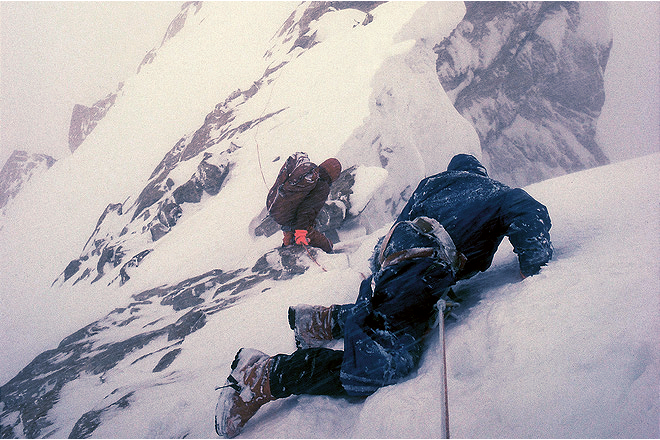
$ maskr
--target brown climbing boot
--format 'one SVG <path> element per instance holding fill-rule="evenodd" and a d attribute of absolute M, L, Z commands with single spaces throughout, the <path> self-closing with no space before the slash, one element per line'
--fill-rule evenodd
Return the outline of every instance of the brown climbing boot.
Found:
<path fill-rule="evenodd" d="M 232 438 L 238 435 L 248 421 L 258 410 L 263 405 L 273 400 L 270 389 L 269 372 L 273 359 L 264 353 L 254 349 L 248 349 L 242 348 L 236 355 L 231 366 L 232 370 L 220 395 L 216 409 L 216 431 L 221 437 Z"/>
<path fill-rule="evenodd" d="M 328 342 L 334 339 L 332 329 L 334 324 L 332 317 L 332 307 L 316 306 L 301 304 L 289 307 L 288 318 L 290 327 L 295 333 L 296 347 L 303 348 L 319 347 Z"/>
<path fill-rule="evenodd" d="M 312 228 L 307 232 L 307 237 L 309 240 L 309 246 L 317 247 L 321 249 L 327 253 L 332 253 L 333 249 L 333 244 L 325 235 L 313 228 Z"/>
<path fill-rule="evenodd" d="M 294 232 L 292 231 L 283 231 L 283 242 L 282 246 L 285 247 L 294 244 Z"/>

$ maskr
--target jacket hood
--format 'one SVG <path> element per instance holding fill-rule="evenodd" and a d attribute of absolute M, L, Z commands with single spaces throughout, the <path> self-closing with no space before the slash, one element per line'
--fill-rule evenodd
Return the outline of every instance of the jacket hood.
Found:
<path fill-rule="evenodd" d="M 476 157 L 466 154 L 458 154 L 453 157 L 448 166 L 447 171 L 464 171 L 473 173 L 488 177 L 487 171 L 483 165 L 479 161 Z"/>

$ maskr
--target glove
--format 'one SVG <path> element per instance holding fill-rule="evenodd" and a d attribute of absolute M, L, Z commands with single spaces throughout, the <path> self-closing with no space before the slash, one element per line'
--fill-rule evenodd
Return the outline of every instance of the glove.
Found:
<path fill-rule="evenodd" d="M 308 245 L 310 241 L 309 240 L 307 236 L 307 230 L 295 230 L 295 243 L 299 245 Z"/>

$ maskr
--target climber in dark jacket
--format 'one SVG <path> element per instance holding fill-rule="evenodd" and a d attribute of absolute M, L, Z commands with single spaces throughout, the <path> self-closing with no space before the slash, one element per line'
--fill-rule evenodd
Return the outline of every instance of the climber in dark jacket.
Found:
<path fill-rule="evenodd" d="M 546 208 L 521 189 L 513 189 L 488 177 L 486 170 L 473 155 L 459 154 L 452 159 L 446 172 L 422 180 L 396 221 L 411 220 L 421 216 L 428 216 L 438 221 L 450 235 L 456 247 L 467 259 L 465 266 L 457 275 L 459 279 L 469 278 L 479 271 L 484 271 L 490 267 L 494 255 L 504 236 L 508 237 L 518 257 L 521 274 L 527 276 L 535 274 L 553 255 L 548 231 L 552 225 Z"/>
<path fill-rule="evenodd" d="M 486 170 L 474 156 L 460 154 L 452 159 L 446 172 L 422 180 L 388 234 L 375 247 L 372 259 L 373 275 L 362 281 L 356 303 L 329 307 L 302 305 L 289 308 L 289 323 L 295 334 L 298 349 L 291 355 L 281 354 L 271 357 L 254 349 L 241 349 L 237 354 L 226 386 L 218 402 L 216 428 L 219 434 L 229 438 L 235 436 L 262 405 L 272 400 L 296 394 L 343 396 L 368 396 L 380 388 L 400 381 L 416 369 L 423 353 L 425 338 L 437 318 L 436 303 L 446 295 L 453 284 L 488 268 L 503 237 L 507 235 L 518 257 L 522 277 L 536 274 L 553 256 L 549 233 L 551 224 L 547 209 L 521 189 L 513 189 L 488 177 Z M 333 350 L 322 347 L 327 341 L 344 338 L 344 350 Z"/>

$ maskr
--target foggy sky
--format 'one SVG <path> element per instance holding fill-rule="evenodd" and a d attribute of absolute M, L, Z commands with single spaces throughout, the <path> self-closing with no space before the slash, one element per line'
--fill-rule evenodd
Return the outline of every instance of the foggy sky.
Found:
<path fill-rule="evenodd" d="M 72 109 L 75 104 L 91 105 L 108 94 L 116 91 L 118 83 L 132 76 L 146 53 L 160 44 L 168 25 L 180 10 L 182 2 L 0 2 L 0 48 L 1 64 L 0 87 L 0 168 L 14 149 L 50 154 L 58 160 L 68 155 L 68 132 Z M 614 160 L 626 159 L 627 154 L 612 150 L 612 145 L 626 145 L 649 152 L 660 150 L 660 78 L 660 2 L 623 2 L 610 5 L 615 44 L 606 73 L 606 91 L 611 102 L 617 106 L 601 116 L 601 120 L 611 125 L 603 133 L 601 144 Z M 627 57 L 633 60 L 615 67 L 613 62 Z"/>
<path fill-rule="evenodd" d="M 146 53 L 153 48 L 159 46 L 169 24 L 180 10 L 182 2 L 0 2 L 0 47 L 1 63 L 0 86 L 0 168 L 15 149 L 49 154 L 59 160 L 70 153 L 68 146 L 68 132 L 72 109 L 75 104 L 91 105 L 108 94 L 116 91 L 118 84 L 133 75 Z"/>

